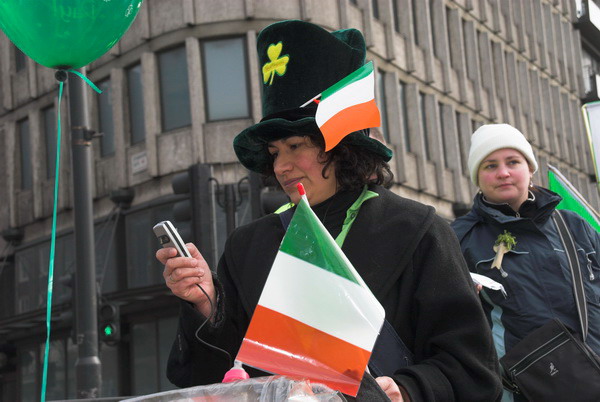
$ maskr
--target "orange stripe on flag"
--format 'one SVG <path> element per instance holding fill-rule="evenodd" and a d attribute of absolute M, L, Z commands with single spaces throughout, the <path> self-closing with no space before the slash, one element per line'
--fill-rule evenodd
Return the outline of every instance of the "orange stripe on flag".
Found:
<path fill-rule="evenodd" d="M 239 352 L 237 358 L 247 364 L 270 372 L 295 378 L 305 378 L 317 383 L 321 383 L 346 394 L 355 396 L 358 391 L 363 374 L 372 353 L 287 316 L 262 306 L 258 305 L 255 311 Z"/>
<path fill-rule="evenodd" d="M 355 105 L 345 109 L 336 114 L 324 123 L 320 128 L 325 140 L 325 151 L 329 151 L 339 143 L 344 137 L 352 132 L 368 128 L 377 127 L 381 125 L 380 115 L 374 99 L 371 101 Z"/>

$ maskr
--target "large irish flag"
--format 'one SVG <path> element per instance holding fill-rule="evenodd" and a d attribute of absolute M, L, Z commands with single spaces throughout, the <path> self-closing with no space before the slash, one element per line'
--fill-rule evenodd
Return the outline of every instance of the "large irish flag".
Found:
<path fill-rule="evenodd" d="M 577 213 L 583 218 L 595 229 L 600 233 L 600 216 L 596 210 L 585 200 L 583 196 L 565 176 L 555 167 L 548 164 L 549 189 L 557 193 L 564 199 L 557 205 L 556 209 L 564 209 L 573 211 Z"/>
<path fill-rule="evenodd" d="M 380 114 L 375 102 L 374 89 L 375 85 L 373 63 L 369 62 L 351 74 L 321 93 L 315 117 L 316 122 L 325 139 L 325 151 L 328 151 L 334 147 L 347 135 L 355 131 L 381 126 Z"/>
<path fill-rule="evenodd" d="M 303 378 L 323 384 L 352 396 L 356 395 L 375 342 L 384 321 L 384 310 L 330 235 L 312 211 L 303 194 L 284 237 L 237 357 L 242 363 L 273 373 L 296 378 Z"/>

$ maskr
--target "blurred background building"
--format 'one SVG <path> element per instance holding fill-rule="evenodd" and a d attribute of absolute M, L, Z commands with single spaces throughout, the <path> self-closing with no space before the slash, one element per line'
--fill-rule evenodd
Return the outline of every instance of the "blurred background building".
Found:
<path fill-rule="evenodd" d="M 596 0 L 545 0 L 146 0 L 130 30 L 110 52 L 88 67 L 88 77 L 105 92 L 100 96 L 89 89 L 86 108 L 91 126 L 98 134 L 93 140 L 94 168 L 93 176 L 96 264 L 99 300 L 114 316 L 117 334 L 101 341 L 102 396 L 139 395 L 172 389 L 163 372 L 176 327 L 178 303 L 163 284 L 161 267 L 153 255 L 159 245 L 150 228 L 161 219 L 173 219 L 188 239 L 196 241 L 214 268 L 228 232 L 282 203 L 281 198 L 238 164 L 231 145 L 235 134 L 261 119 L 261 80 L 255 47 L 256 35 L 264 26 L 282 19 L 303 19 L 333 30 L 352 27 L 362 30 L 377 71 L 376 94 L 382 115 L 381 135 L 394 152 L 395 193 L 435 206 L 440 215 L 450 221 L 467 210 L 475 193 L 466 168 L 470 135 L 480 124 L 507 122 L 520 129 L 531 141 L 541 167 L 534 182 L 547 185 L 547 162 L 559 168 L 596 209 L 600 201 L 580 108 L 582 103 L 598 99 L 600 88 L 600 8 Z M 56 138 L 57 86 L 53 71 L 34 63 L 0 34 L 0 232 L 0 400 L 37 401 L 40 392 L 44 342 Z M 75 250 L 73 227 L 73 193 L 67 101 L 62 104 L 63 125 L 57 251 L 55 264 L 52 333 L 47 400 L 75 398 L 74 364 L 78 350 L 73 338 Z M 197 208 L 190 212 L 189 198 Z"/>

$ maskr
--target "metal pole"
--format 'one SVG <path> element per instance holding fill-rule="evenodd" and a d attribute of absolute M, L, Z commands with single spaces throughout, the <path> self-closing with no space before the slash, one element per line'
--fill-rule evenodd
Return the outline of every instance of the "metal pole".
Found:
<path fill-rule="evenodd" d="M 84 81 L 72 74 L 68 84 L 71 137 L 75 232 L 76 262 L 75 276 L 76 340 L 78 347 L 78 357 L 75 364 L 77 398 L 99 398 L 101 387 L 101 364 L 98 354 L 97 292 L 95 261 L 92 197 L 92 170 L 91 133 L 87 127 L 85 87 Z M 85 68 L 81 68 L 80 72 L 85 75 Z"/>
<path fill-rule="evenodd" d="M 230 235 L 236 227 L 236 200 L 234 188 L 234 184 L 226 184 L 224 187 L 225 196 L 224 197 L 225 202 L 224 203 L 226 218 L 226 225 L 227 235 Z"/>

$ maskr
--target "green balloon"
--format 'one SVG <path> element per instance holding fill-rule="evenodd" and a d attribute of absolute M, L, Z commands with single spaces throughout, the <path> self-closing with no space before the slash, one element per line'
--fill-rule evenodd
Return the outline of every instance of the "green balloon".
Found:
<path fill-rule="evenodd" d="M 142 0 L 0 0 L 0 28 L 17 47 L 38 63 L 51 68 L 61 69 L 82 67 L 97 59 L 115 45 L 134 20 L 142 4 Z"/>

